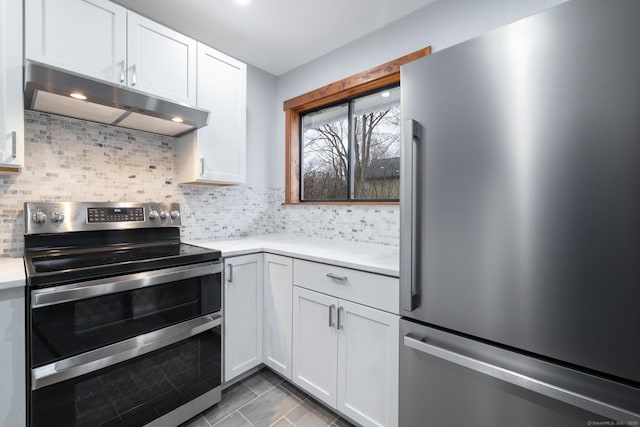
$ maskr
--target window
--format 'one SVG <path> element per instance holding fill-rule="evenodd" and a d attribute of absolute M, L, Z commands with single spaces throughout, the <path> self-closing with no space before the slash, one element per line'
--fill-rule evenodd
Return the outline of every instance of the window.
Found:
<path fill-rule="evenodd" d="M 400 87 L 396 86 L 392 88 L 384 88 L 368 95 L 356 97 L 335 105 L 302 114 L 301 127 L 301 201 L 327 201 L 372 200 L 397 201 L 399 197 L 400 127 Z"/>
<path fill-rule="evenodd" d="M 286 163 L 285 204 L 307 203 L 312 204 L 398 204 L 400 167 L 400 66 L 429 54 L 431 49 L 427 47 L 390 62 L 323 87 L 284 102 L 286 121 Z"/>

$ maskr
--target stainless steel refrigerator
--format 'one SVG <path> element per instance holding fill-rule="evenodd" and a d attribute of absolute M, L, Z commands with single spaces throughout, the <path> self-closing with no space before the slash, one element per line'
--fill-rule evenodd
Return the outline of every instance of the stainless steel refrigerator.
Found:
<path fill-rule="evenodd" d="M 565 3 L 401 67 L 403 131 L 401 189 L 401 277 L 400 426 L 543 426 L 639 425 L 640 415 L 640 0 L 577 0 Z"/>

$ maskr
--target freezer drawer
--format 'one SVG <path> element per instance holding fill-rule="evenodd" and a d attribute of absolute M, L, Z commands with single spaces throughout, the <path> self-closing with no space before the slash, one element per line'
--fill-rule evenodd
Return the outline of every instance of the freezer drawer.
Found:
<path fill-rule="evenodd" d="M 424 426 L 453 426 L 470 425 L 484 427 L 507 425 L 522 427 L 557 426 L 575 426 L 598 425 L 640 425 L 640 389 L 627 386 L 534 358 L 402 319 L 400 326 L 400 388 L 399 421 L 401 427 Z"/>

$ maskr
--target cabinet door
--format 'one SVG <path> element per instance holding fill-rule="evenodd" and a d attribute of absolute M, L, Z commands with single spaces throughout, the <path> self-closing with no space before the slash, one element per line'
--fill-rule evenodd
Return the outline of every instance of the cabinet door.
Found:
<path fill-rule="evenodd" d="M 340 300 L 338 331 L 338 378 L 337 409 L 363 426 L 387 426 L 394 427 L 398 425 L 399 317 L 382 311 L 346 301 Z"/>
<path fill-rule="evenodd" d="M 336 317 L 337 299 L 326 295 L 294 286 L 293 294 L 294 298 L 293 307 L 293 354 L 292 377 L 293 382 L 301 388 L 318 399 L 333 407 L 336 407 L 337 369 L 337 346 Z"/>
<path fill-rule="evenodd" d="M 24 312 L 25 302 L 24 297 L 25 287 L 0 290 L 0 341 L 0 365 L 2 369 L 2 381 L 0 381 L 0 425 L 5 426 L 24 426 L 26 410 L 25 405 L 25 341 Z M 8 2 L 19 3 L 14 0 Z M 2 0 L 0 4 L 7 3 Z"/>
<path fill-rule="evenodd" d="M 132 12 L 128 10 L 127 15 L 128 80 L 129 86 L 176 101 L 196 105 L 196 41 L 188 37 Z"/>
<path fill-rule="evenodd" d="M 201 180 L 225 183 L 244 183 L 246 179 L 246 65 L 232 58 L 202 44 L 198 44 L 198 106 L 210 111 L 209 125 L 197 131 L 198 153 L 203 163 Z"/>
<path fill-rule="evenodd" d="M 25 23 L 26 27 L 25 36 L 26 58 L 32 60 L 45 63 L 99 79 L 117 83 L 125 83 L 126 39 L 126 9 L 107 0 L 25 0 Z"/>
<path fill-rule="evenodd" d="M 224 348 L 225 360 L 225 382 L 262 363 L 262 296 L 263 258 L 262 254 L 251 255 L 235 257 L 225 259 L 225 296 L 224 315 L 225 329 Z"/>
<path fill-rule="evenodd" d="M 22 2 L 13 0 L 0 0 L 0 135 L 0 171 L 18 171 L 23 164 L 24 149 L 23 88 L 22 70 L 23 66 L 22 43 Z"/>
<path fill-rule="evenodd" d="M 263 363 L 286 378 L 291 379 L 291 349 L 292 327 L 292 295 L 293 290 L 292 281 L 292 258 L 269 254 L 264 254 L 265 272 L 263 290 Z"/>

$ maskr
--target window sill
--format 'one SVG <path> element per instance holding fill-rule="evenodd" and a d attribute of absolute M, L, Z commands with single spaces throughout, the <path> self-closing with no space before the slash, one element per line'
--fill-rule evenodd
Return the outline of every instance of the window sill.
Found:
<path fill-rule="evenodd" d="M 398 202 L 388 202 L 366 201 L 331 201 L 321 202 L 293 201 L 291 202 L 286 202 L 282 203 L 282 206 L 301 206 L 310 205 L 308 206 L 317 205 L 327 205 L 358 206 L 398 206 L 401 204 Z"/>

